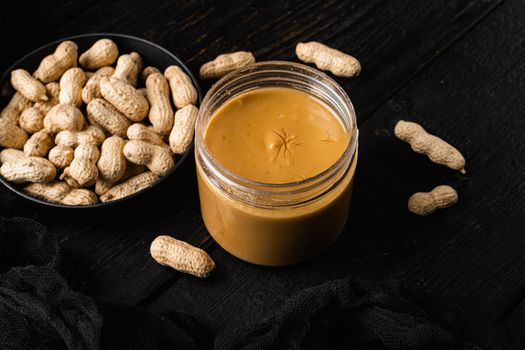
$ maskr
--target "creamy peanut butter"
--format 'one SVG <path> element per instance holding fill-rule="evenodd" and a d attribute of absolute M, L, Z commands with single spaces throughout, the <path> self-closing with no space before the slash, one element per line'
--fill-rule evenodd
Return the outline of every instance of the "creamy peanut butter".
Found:
<path fill-rule="evenodd" d="M 271 87 L 258 89 L 246 92 L 229 100 L 214 113 L 205 133 L 205 143 L 212 155 L 220 164 L 244 178 L 265 183 L 285 183 L 299 181 L 318 174 L 327 169 L 341 157 L 349 142 L 349 137 L 343 126 L 332 110 L 317 98 L 302 91 L 290 88 Z"/>
<path fill-rule="evenodd" d="M 350 141 L 351 130 L 347 130 L 333 110 L 319 99 L 305 92 L 293 88 L 270 87 L 244 92 L 228 100 L 215 110 L 207 124 L 203 139 L 211 157 L 220 165 L 244 179 L 271 184 L 286 184 L 310 178 L 325 171 L 341 158 Z M 270 207 L 256 205 L 243 198 L 237 198 L 224 186 L 217 186 L 217 181 L 210 180 L 211 174 L 197 160 L 197 166 L 201 211 L 208 231 L 221 246 L 234 255 L 244 260 L 261 265 L 277 266 L 297 263 L 317 254 L 333 242 L 343 229 L 347 218 L 356 160 L 354 156 L 352 162 L 337 175 L 318 186 L 327 189 L 322 195 L 296 205 Z"/>

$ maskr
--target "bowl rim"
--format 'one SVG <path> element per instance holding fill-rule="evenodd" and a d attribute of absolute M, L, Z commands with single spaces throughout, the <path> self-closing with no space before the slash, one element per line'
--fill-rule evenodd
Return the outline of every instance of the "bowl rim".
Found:
<path fill-rule="evenodd" d="M 98 33 L 87 33 L 65 37 L 45 44 L 31 51 L 17 60 L 6 69 L 0 77 L 0 84 L 3 84 L 8 78 L 11 72 L 23 61 L 34 55 L 40 51 L 53 47 L 64 41 L 69 40 L 74 41 L 75 39 L 92 38 L 95 40 L 107 37 L 111 39 L 115 37 L 137 41 L 153 47 L 167 55 L 177 63 L 190 78 L 197 92 L 198 97 L 197 106 L 202 102 L 202 93 L 198 81 L 188 67 L 175 55 L 163 47 L 155 43 L 145 39 L 131 35 L 105 32 Z M 32 196 L 22 191 L 19 187 L 20 185 L 12 183 L 0 176 L 0 182 L 7 188 L 16 194 L 35 203 L 50 207 L 69 209 L 90 209 L 117 205 L 125 201 L 144 194 L 148 192 L 163 182 L 177 170 L 193 152 L 194 146 L 194 139 L 184 154 L 176 161 L 175 165 L 170 171 L 151 186 L 145 188 L 128 196 L 111 201 L 105 202 L 98 202 L 94 204 L 86 205 L 68 205 L 57 203 L 48 202 Z"/>

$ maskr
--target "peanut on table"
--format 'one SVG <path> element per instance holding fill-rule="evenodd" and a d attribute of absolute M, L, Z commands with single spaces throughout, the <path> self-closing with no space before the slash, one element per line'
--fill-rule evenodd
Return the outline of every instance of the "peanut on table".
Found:
<path fill-rule="evenodd" d="M 395 135 L 401 140 L 410 144 L 412 149 L 417 153 L 426 155 L 433 163 L 444 165 L 465 175 L 465 159 L 461 153 L 454 147 L 445 141 L 438 137 L 428 133 L 422 126 L 414 122 L 400 120 L 397 123 L 394 130 Z M 420 216 L 426 216 L 432 214 L 437 210 L 447 208 L 458 202 L 458 195 L 455 189 L 447 185 L 441 185 L 436 187 L 428 193 L 420 192 L 414 194 L 409 198 L 408 205 L 409 211 Z"/>
<path fill-rule="evenodd" d="M 203 278 L 208 277 L 215 269 L 216 265 L 209 255 L 203 250 L 187 243 L 166 235 L 160 235 L 151 243 L 150 250 L 150 254 L 159 264 L 168 266 L 178 271 L 191 274 L 198 277 Z"/>
<path fill-rule="evenodd" d="M 431 214 L 437 210 L 447 208 L 458 202 L 458 196 L 456 190 L 449 186 L 445 185 L 436 186 L 431 192 L 419 192 L 412 195 L 409 199 L 408 204 L 408 208 L 412 213 L 423 216 L 426 216 Z"/>
<path fill-rule="evenodd" d="M 296 54 L 299 59 L 307 63 L 313 63 L 321 70 L 329 71 L 333 74 L 342 77 L 351 77 L 358 76 L 361 71 L 361 64 L 356 58 L 352 56 L 330 47 L 321 43 L 312 41 L 307 43 L 298 43 L 296 47 Z"/>
<path fill-rule="evenodd" d="M 190 107 L 196 111 L 197 93 L 188 75 L 178 66 L 168 66 L 163 75 L 158 68 L 149 66 L 144 69 L 141 56 L 136 51 L 119 55 L 119 48 L 111 39 L 105 38 L 97 41 L 84 52 L 79 52 L 78 47 L 73 41 L 65 41 L 59 44 L 54 52 L 44 58 L 32 74 L 26 69 L 17 69 L 11 72 L 11 83 L 16 91 L 7 105 L 0 113 L 0 175 L 12 183 L 22 184 L 25 192 L 44 201 L 68 205 L 88 205 L 123 198 L 150 186 L 169 173 L 175 164 L 175 157 L 187 151 L 192 139 L 195 120 L 194 115 L 184 118 L 183 109 Z M 171 135 L 179 135 L 173 152 L 167 142 Z M 174 117 L 180 109 L 181 120 L 175 122 Z"/>

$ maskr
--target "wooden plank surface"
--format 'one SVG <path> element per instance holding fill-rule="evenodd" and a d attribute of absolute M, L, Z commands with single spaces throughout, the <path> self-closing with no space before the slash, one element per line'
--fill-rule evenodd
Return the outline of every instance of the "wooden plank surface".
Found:
<path fill-rule="evenodd" d="M 500 76 L 519 65 L 513 41 L 522 28 L 516 18 L 522 9 L 516 1 L 499 8 L 482 24 L 470 30 L 502 1 L 390 2 L 352 1 L 275 2 L 271 7 L 257 1 L 216 2 L 212 3 L 155 1 L 148 2 L 98 1 L 86 6 L 72 2 L 48 2 L 30 15 L 34 26 L 44 28 L 41 36 L 25 39 L 2 58 L 3 67 L 30 49 L 51 40 L 74 34 L 109 31 L 137 35 L 158 43 L 181 57 L 196 73 L 200 64 L 222 52 L 237 49 L 253 50 L 258 59 L 292 59 L 296 42 L 316 39 L 352 53 L 362 61 L 364 69 L 361 77 L 351 80 L 338 79 L 355 103 L 362 131 L 360 163 L 348 232 L 323 256 L 296 267 L 279 269 L 260 268 L 240 262 L 206 240 L 206 233 L 199 214 L 193 164 L 189 163 L 178 177 L 166 182 L 154 198 L 111 213 L 82 214 L 44 211 L 30 206 L 0 188 L 0 212 L 8 216 L 19 215 L 38 218 L 59 234 L 67 251 L 79 259 L 88 273 L 94 295 L 100 298 L 149 305 L 152 310 L 174 309 L 189 311 L 214 328 L 259 317 L 296 290 L 337 276 L 403 276 L 446 297 L 464 304 L 472 317 L 494 319 L 505 305 L 518 295 L 521 281 L 514 275 L 524 267 L 518 263 L 513 269 L 504 262 L 520 261 L 518 232 L 496 226 L 495 218 L 507 220 L 508 201 L 518 211 L 522 204 L 512 196 L 520 177 L 509 183 L 502 181 L 506 173 L 522 171 L 516 158 L 523 126 L 517 116 L 520 100 L 505 108 L 509 90 L 521 87 L 516 79 L 505 89 L 497 88 L 508 83 Z M 421 121 L 465 150 L 471 168 L 466 178 L 440 168 L 410 153 L 407 146 L 392 139 L 391 132 L 394 119 L 407 115 Z M 208 282 L 192 279 L 158 266 L 148 256 L 148 245 L 158 233 L 169 233 L 193 243 L 211 247 L 213 256 L 219 263 L 219 272 Z M 404 206 L 410 192 L 428 189 L 443 180 L 461 187 L 461 204 L 426 221 L 409 216 Z M 499 140 L 487 140 L 486 127 L 498 130 Z M 14 7 L 12 17 L 21 18 L 22 8 Z M 490 288 L 503 291 L 504 296 L 496 298 Z M 510 33 L 501 43 L 498 31 Z M 500 12 L 506 16 L 502 23 L 495 21 Z M 519 228 L 521 217 L 509 222 Z M 492 47 L 504 48 L 489 55 Z M 471 219 L 478 211 L 482 217 L 478 220 Z M 502 256 L 501 250 L 507 248 L 509 256 Z M 485 37 L 493 39 L 490 47 L 485 41 Z M 489 308 L 474 308 L 486 302 Z M 482 28 L 490 23 L 492 32 Z M 485 117 L 487 110 L 497 115 Z M 209 82 L 201 86 L 205 92 Z"/>
<path fill-rule="evenodd" d="M 497 6 L 502 0 L 476 1 L 438 1 L 428 2 L 397 0 L 393 1 L 334 1 L 277 1 L 270 6 L 264 1 L 164 1 L 158 0 L 143 2 L 109 1 L 81 2 L 52 0 L 43 2 L 36 11 L 28 12 L 22 2 L 11 2 L 11 21 L 2 25 L 7 32 L 22 20 L 34 30 L 41 29 L 37 37 L 31 32 L 9 40 L 16 44 L 0 58 L 3 69 L 31 50 L 50 41 L 72 35 L 93 32 L 111 32 L 136 35 L 159 44 L 180 57 L 196 73 L 201 64 L 226 51 L 239 50 L 252 50 L 258 60 L 282 59 L 295 60 L 294 47 L 299 41 L 319 40 L 346 51 L 359 58 L 364 68 L 360 77 L 353 79 L 336 79 L 350 93 L 361 118 L 366 118 L 377 106 L 422 69 L 474 24 Z M 203 82 L 203 93 L 211 84 Z"/>
<path fill-rule="evenodd" d="M 524 149 L 525 127 L 522 111 L 525 103 L 515 91 L 522 91 L 525 68 L 525 25 L 520 19 L 525 13 L 525 4 L 519 1 L 508 1 L 499 8 L 378 109 L 366 122 L 360 124 L 360 158 L 350 221 L 346 231 L 334 246 L 317 259 L 298 266 L 280 269 L 263 268 L 240 262 L 218 247 L 210 253 L 220 264 L 219 273 L 208 282 L 182 277 L 165 293 L 149 305 L 150 310 L 174 309 L 196 314 L 200 321 L 216 329 L 259 319 L 269 310 L 280 305 L 285 298 L 306 286 L 347 275 L 359 278 L 389 277 L 400 278 L 462 306 L 467 319 L 473 322 L 496 321 L 505 319 L 510 309 L 522 299 L 525 286 L 525 236 L 523 230 L 525 223 Z M 409 146 L 395 139 L 392 134 L 394 123 L 401 118 L 418 121 L 462 150 L 467 158 L 467 172 L 465 176 L 433 164 L 421 156 L 411 152 Z M 454 207 L 425 218 L 413 216 L 406 211 L 406 199 L 415 191 L 425 191 L 443 183 L 457 187 L 461 201 Z M 508 322 L 523 333 L 523 327 Z"/>

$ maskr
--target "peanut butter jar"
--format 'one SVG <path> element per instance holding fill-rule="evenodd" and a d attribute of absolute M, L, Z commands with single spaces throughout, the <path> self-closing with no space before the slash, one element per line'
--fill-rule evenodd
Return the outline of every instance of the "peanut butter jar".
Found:
<path fill-rule="evenodd" d="M 260 265 L 279 266 L 294 264 L 319 254 L 337 239 L 344 227 L 348 217 L 353 181 L 357 162 L 358 132 L 355 113 L 351 102 L 344 90 L 326 74 L 307 66 L 290 62 L 271 61 L 258 63 L 231 73 L 220 80 L 209 90 L 202 103 L 196 125 L 195 151 L 200 202 L 203 220 L 212 237 L 227 251 L 240 259 Z"/>

